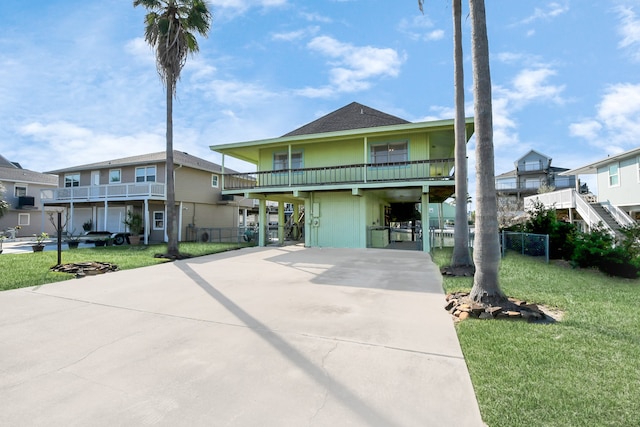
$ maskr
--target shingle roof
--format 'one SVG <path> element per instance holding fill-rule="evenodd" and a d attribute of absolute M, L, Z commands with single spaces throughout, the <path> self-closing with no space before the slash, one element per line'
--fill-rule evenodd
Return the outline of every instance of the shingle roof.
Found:
<path fill-rule="evenodd" d="M 338 131 L 385 126 L 410 123 L 409 121 L 396 117 L 355 102 L 354 102 L 284 135 L 284 137 L 291 136 L 305 135 Z"/>
<path fill-rule="evenodd" d="M 7 181 L 39 184 L 57 186 L 58 182 L 58 177 L 55 175 L 47 174 L 18 168 L 12 165 L 11 167 L 5 167 L 3 164 L 0 168 L 0 181 Z"/>
<path fill-rule="evenodd" d="M 118 166 L 128 166 L 146 164 L 157 162 L 166 162 L 166 151 L 151 153 L 110 160 L 88 164 L 80 165 L 49 172 L 58 174 L 66 172 L 79 171 L 90 169 L 110 168 Z M 220 165 L 208 161 L 181 151 L 174 150 L 174 164 L 211 172 L 216 172 L 221 173 L 222 169 Z M 231 169 L 225 168 L 225 173 L 234 173 Z"/>

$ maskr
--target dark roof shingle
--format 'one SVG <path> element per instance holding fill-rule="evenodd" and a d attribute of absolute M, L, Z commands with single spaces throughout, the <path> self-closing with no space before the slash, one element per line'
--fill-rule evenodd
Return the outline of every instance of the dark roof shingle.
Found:
<path fill-rule="evenodd" d="M 355 102 L 351 103 L 322 117 L 288 133 L 282 136 L 285 137 L 349 130 L 411 123 L 409 121 L 399 118 Z"/>

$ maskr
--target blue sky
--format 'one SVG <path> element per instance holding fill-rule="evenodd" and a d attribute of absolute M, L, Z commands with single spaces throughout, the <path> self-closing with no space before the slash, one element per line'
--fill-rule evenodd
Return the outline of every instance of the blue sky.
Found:
<path fill-rule="evenodd" d="M 427 0 L 424 15 L 419 12 L 416 0 L 393 1 L 371 0 L 214 0 L 209 3 L 215 18 L 209 38 L 199 40 L 201 52 L 189 59 L 178 85 L 178 97 L 174 105 L 175 148 L 220 163 L 220 158 L 207 147 L 217 144 L 276 137 L 354 101 L 412 121 L 453 118 L 451 1 Z M 143 39 L 143 9 L 134 9 L 128 0 L 3 0 L 3 31 L 0 36 L 0 154 L 30 170 L 43 171 L 164 149 L 165 95 L 156 71 L 153 54 Z M 553 157 L 554 166 L 576 167 L 640 145 L 640 4 L 635 0 L 532 0 L 502 1 L 486 0 L 494 100 L 494 138 L 497 174 L 513 169 L 513 161 L 533 149 Z M 463 1 L 463 20 L 467 116 L 473 115 L 468 2 Z M 474 168 L 474 143 L 469 144 L 470 170 Z M 245 165 L 227 164 L 243 170 Z"/>

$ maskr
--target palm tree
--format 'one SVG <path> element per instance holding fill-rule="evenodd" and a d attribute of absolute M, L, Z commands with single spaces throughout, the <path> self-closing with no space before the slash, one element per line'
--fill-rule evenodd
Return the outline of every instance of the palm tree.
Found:
<path fill-rule="evenodd" d="M 494 154 L 492 120 L 492 99 L 488 41 L 484 0 L 469 0 L 472 29 L 472 51 L 474 94 L 474 104 L 476 147 L 476 234 L 474 249 L 474 259 L 476 267 L 473 286 L 470 295 L 473 300 L 487 304 L 498 304 L 507 300 L 499 287 L 498 272 L 500 257 L 496 192 L 495 187 Z"/>
<path fill-rule="evenodd" d="M 166 88 L 166 166 L 168 255 L 173 256 L 179 255 L 177 221 L 175 202 L 174 170 L 173 153 L 173 99 L 176 94 L 176 84 L 180 77 L 180 73 L 186 62 L 188 54 L 198 53 L 199 47 L 194 32 L 206 37 L 211 23 L 211 16 L 205 0 L 133 0 L 133 7 L 142 6 L 148 10 L 145 20 L 145 41 L 155 50 L 157 71 Z"/>
<path fill-rule="evenodd" d="M 462 49 L 461 8 L 461 0 L 453 0 L 454 48 L 454 74 L 455 108 L 454 128 L 455 140 L 455 188 L 456 208 L 454 228 L 454 248 L 451 263 L 451 267 L 467 267 L 473 265 L 469 248 L 469 229 L 466 209 L 467 192 L 467 175 L 466 128 L 465 123 L 463 53 Z"/>
<path fill-rule="evenodd" d="M 452 0 L 454 32 L 454 74 L 455 108 L 454 128 L 455 142 L 455 189 L 456 209 L 454 231 L 454 249 L 451 262 L 451 267 L 469 267 L 473 265 L 469 247 L 469 230 L 466 209 L 467 205 L 461 201 L 466 201 L 468 192 L 467 177 L 466 129 L 465 122 L 463 57 L 462 44 L 461 14 L 461 0 Z M 419 7 L 422 12 L 424 0 L 418 0 Z"/>

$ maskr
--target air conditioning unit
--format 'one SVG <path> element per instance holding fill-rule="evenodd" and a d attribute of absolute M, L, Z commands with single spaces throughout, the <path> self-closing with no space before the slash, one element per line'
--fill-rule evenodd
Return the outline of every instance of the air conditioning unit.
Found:
<path fill-rule="evenodd" d="M 18 199 L 18 209 L 34 209 L 35 207 L 34 197 L 28 196 L 20 196 Z"/>

